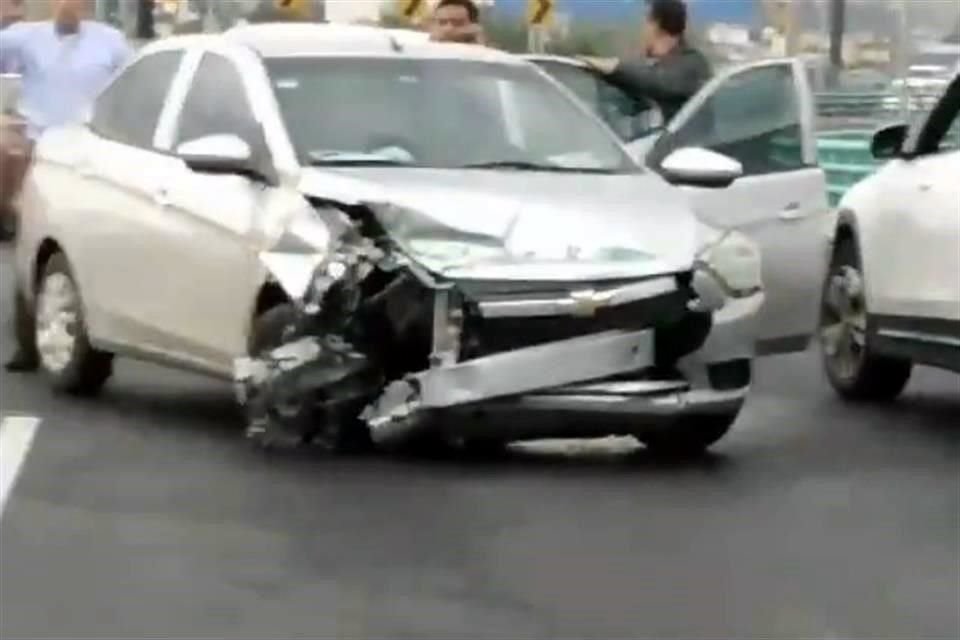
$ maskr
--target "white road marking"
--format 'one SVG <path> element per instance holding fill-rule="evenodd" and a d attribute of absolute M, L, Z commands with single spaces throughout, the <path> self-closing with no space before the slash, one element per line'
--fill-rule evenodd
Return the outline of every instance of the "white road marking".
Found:
<path fill-rule="evenodd" d="M 0 516 L 1 518 L 21 468 L 28 454 L 41 419 L 33 416 L 8 416 L 0 420 Z"/>

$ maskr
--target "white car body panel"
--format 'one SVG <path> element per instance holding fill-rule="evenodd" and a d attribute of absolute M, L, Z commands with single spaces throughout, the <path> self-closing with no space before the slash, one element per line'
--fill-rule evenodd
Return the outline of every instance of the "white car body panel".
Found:
<path fill-rule="evenodd" d="M 890 161 L 874 174 L 851 189 L 841 203 L 841 210 L 854 217 L 865 275 L 868 306 L 874 314 L 960 321 L 960 177 L 960 150 L 910 160 L 898 159 Z"/>
<path fill-rule="evenodd" d="M 848 233 L 855 239 L 860 258 L 868 317 L 868 344 L 874 352 L 911 362 L 960 372 L 960 75 L 956 75 L 931 111 L 911 128 L 888 129 L 875 138 L 875 147 L 890 159 L 879 170 L 850 189 L 840 203 L 841 233 Z M 909 131 L 899 151 L 883 145 L 893 145 L 904 129 Z"/>

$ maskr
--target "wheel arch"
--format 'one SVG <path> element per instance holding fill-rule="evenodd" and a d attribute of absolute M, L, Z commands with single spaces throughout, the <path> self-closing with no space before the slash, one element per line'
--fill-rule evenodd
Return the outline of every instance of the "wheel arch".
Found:
<path fill-rule="evenodd" d="M 281 305 L 291 303 L 291 299 L 278 282 L 268 277 L 260 286 L 255 297 L 251 311 L 248 315 L 246 322 L 246 338 L 248 345 L 252 337 L 253 330 L 256 319 L 266 312 Z"/>
<path fill-rule="evenodd" d="M 42 240 L 38 246 L 34 260 L 30 278 L 30 285 L 32 288 L 32 293 L 35 293 L 40 283 L 40 279 L 46 267 L 50 260 L 54 255 L 61 254 L 66 257 L 66 253 L 61 244 L 53 238 L 48 236 Z"/>
<path fill-rule="evenodd" d="M 853 243 L 860 262 L 860 270 L 865 288 L 864 293 L 868 309 L 873 309 L 875 298 L 874 291 L 871 285 L 871 280 L 869 276 L 871 259 L 869 253 L 865 248 L 858 215 L 854 209 L 847 207 L 839 209 L 831 254 L 832 259 L 839 244 L 845 240 Z"/>
<path fill-rule="evenodd" d="M 76 264 L 70 257 L 70 252 L 58 238 L 48 235 L 43 238 L 37 246 L 29 275 L 29 298 L 31 310 L 35 304 L 42 276 L 51 259 L 57 255 L 62 255 L 69 268 L 72 277 L 77 288 L 81 307 L 86 323 L 90 341 L 96 346 L 100 346 L 103 333 L 103 318 L 95 312 L 96 308 L 92 308 L 85 294 L 89 292 L 84 274 L 80 273 Z"/>

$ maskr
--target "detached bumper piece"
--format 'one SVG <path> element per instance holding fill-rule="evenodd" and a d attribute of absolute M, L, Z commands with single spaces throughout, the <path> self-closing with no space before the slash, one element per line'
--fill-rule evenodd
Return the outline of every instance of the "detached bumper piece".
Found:
<path fill-rule="evenodd" d="M 286 447 L 309 443 L 333 451 L 348 448 L 350 439 L 356 439 L 356 416 L 384 384 L 378 368 L 364 355 L 337 337 L 319 338 L 306 337 L 273 350 L 268 357 L 257 359 L 244 359 L 236 363 L 238 384 L 237 390 L 246 410 L 248 422 L 247 435 L 265 445 Z"/>
<path fill-rule="evenodd" d="M 634 332 L 612 332 L 535 346 L 436 368 L 407 377 L 388 386 L 387 391 L 362 414 L 376 443 L 391 445 L 426 432 L 440 431 L 449 438 L 485 438 L 516 440 L 563 437 L 601 437 L 609 435 L 632 435 L 651 427 L 668 428 L 673 420 L 696 415 L 736 415 L 744 401 L 749 381 L 741 388 L 726 390 L 693 387 L 679 375 L 666 375 L 657 369 L 654 330 Z"/>
<path fill-rule="evenodd" d="M 433 411 L 520 395 L 539 390 L 641 370 L 652 365 L 654 359 L 652 331 L 612 332 L 530 347 L 427 370 L 407 377 L 390 385 L 384 394 L 363 413 L 362 418 L 368 423 L 375 441 L 385 443 L 409 437 L 426 425 L 419 419 Z"/>

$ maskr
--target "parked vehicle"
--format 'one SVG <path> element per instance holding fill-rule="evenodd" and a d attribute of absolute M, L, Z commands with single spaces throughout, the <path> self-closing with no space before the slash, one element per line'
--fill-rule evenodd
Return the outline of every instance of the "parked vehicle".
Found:
<path fill-rule="evenodd" d="M 825 368 L 832 385 L 842 397 L 857 400 L 887 400 L 897 397 L 907 385 L 914 364 L 931 365 L 960 372 L 960 167 L 960 75 L 955 76 L 931 112 L 912 128 L 902 123 L 880 129 L 872 139 L 872 154 L 887 164 L 849 190 L 840 203 L 829 276 L 824 288 L 821 336 Z"/>
<path fill-rule="evenodd" d="M 34 311 L 42 367 L 57 390 L 93 394 L 108 380 L 114 355 L 135 357 L 234 379 L 257 437 L 289 431 L 337 450 L 369 437 L 382 442 L 442 427 L 441 437 L 490 443 L 553 436 L 634 435 L 650 447 L 683 452 L 703 450 L 729 431 L 747 395 L 756 341 L 782 350 L 806 342 L 814 327 L 826 235 L 809 228 L 821 215 L 822 176 L 812 161 L 811 106 L 789 63 L 756 67 L 713 83 L 655 146 L 648 171 L 632 161 L 622 144 L 581 102 L 529 62 L 487 48 L 403 41 L 380 29 L 312 24 L 272 24 L 236 28 L 220 36 L 177 36 L 147 45 L 98 99 L 87 124 L 48 131 L 41 139 L 23 197 L 26 216 L 17 253 L 17 278 Z M 699 120 L 745 80 L 779 92 L 798 118 L 784 125 L 801 148 L 783 160 L 769 157 L 770 145 L 739 120 L 736 139 L 723 141 Z M 759 250 L 750 233 L 772 257 L 762 266 L 770 287 L 764 297 Z M 740 162 L 700 145 L 740 154 Z M 438 423 L 424 419 L 441 414 L 459 418 Z M 693 216 L 690 196 L 707 222 Z"/>

